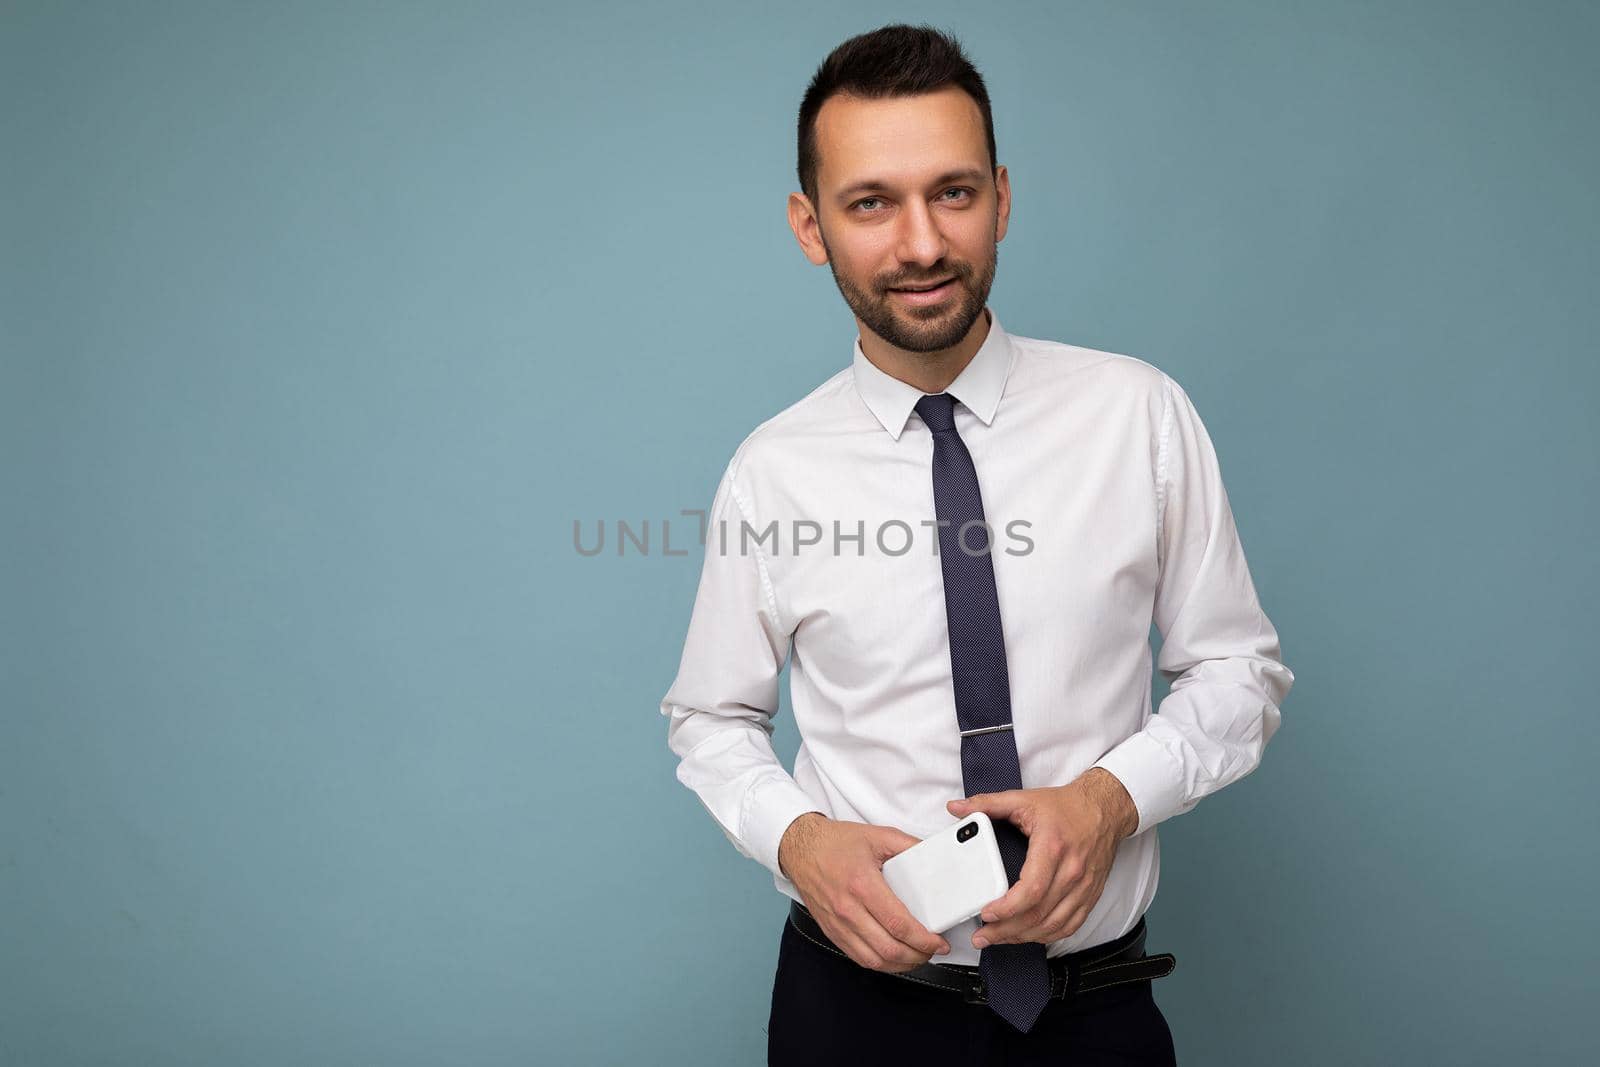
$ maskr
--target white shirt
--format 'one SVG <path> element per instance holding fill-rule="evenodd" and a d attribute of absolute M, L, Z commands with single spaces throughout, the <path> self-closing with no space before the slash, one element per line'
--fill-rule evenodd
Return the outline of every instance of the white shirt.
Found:
<path fill-rule="evenodd" d="M 1160 865 L 1156 825 L 1256 768 L 1295 676 L 1281 661 L 1278 635 L 1258 602 L 1208 433 L 1183 388 L 1155 366 L 1134 357 L 1005 333 L 991 308 L 985 342 L 946 391 L 956 397 L 955 425 L 974 460 L 991 541 L 1023 787 L 1062 786 L 1096 765 L 1118 776 L 1139 810 L 1136 833 L 1121 842 L 1101 898 L 1078 931 L 1047 946 L 1050 956 L 1098 945 L 1132 929 L 1154 898 Z M 801 899 L 776 862 L 780 839 L 792 820 L 805 812 L 902 829 L 919 839 L 955 822 L 945 803 L 964 795 L 931 474 L 932 436 L 912 407 L 924 393 L 867 361 L 856 338 L 851 365 L 748 434 L 727 464 L 706 517 L 705 558 L 678 672 L 661 704 L 680 781 L 693 790 L 737 849 L 771 869 L 778 890 Z M 770 746 L 780 669 L 790 659 L 791 706 L 801 740 L 791 777 Z M 976 964 L 972 919 L 946 934 L 953 951 L 938 962 Z M 1163 636 L 1158 663 L 1171 691 L 1152 716 L 1151 621 Z"/>

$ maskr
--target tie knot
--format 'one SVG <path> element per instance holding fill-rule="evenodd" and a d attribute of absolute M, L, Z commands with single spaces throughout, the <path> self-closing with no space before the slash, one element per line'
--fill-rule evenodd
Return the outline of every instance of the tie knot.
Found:
<path fill-rule="evenodd" d="M 923 395 L 915 404 L 915 410 L 932 432 L 937 433 L 950 431 L 954 429 L 953 409 L 956 398 L 947 393 Z"/>

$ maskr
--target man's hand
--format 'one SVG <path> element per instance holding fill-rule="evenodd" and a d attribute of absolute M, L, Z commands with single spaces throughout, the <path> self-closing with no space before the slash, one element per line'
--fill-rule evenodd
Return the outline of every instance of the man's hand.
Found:
<path fill-rule="evenodd" d="M 897 828 L 834 820 L 814 811 L 794 819 L 780 841 L 779 870 L 795 884 L 806 906 L 833 942 L 863 968 L 901 973 L 926 963 L 934 954 L 949 954 L 949 942 L 921 925 L 888 886 L 881 873 L 883 862 L 919 841 Z"/>
<path fill-rule="evenodd" d="M 981 915 L 984 922 L 971 941 L 979 950 L 989 943 L 1048 943 L 1076 932 L 1100 898 L 1120 841 L 1138 828 L 1139 815 L 1130 797 L 1116 776 L 1097 766 L 1066 786 L 996 792 L 950 801 L 947 809 L 959 818 L 977 811 L 1013 822 L 1029 839 L 1026 859 L 1017 882 L 1000 898 L 986 906 Z"/>

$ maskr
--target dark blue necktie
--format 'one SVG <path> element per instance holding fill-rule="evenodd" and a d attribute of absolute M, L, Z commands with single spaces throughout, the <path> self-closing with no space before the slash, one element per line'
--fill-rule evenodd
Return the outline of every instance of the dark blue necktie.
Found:
<path fill-rule="evenodd" d="M 954 425 L 951 394 L 923 395 L 914 408 L 933 434 L 932 474 L 955 700 L 960 733 L 964 787 L 968 795 L 1022 788 L 1019 759 L 1014 738 L 1006 656 L 987 526 L 973 460 Z M 980 974 L 989 1006 L 1020 1032 L 1029 1032 L 1048 1000 L 1050 984 L 1043 943 L 989 945 L 980 951 Z M 1010 820 L 996 819 L 994 823 L 1008 880 L 1016 883 L 1026 854 L 1027 838 Z"/>

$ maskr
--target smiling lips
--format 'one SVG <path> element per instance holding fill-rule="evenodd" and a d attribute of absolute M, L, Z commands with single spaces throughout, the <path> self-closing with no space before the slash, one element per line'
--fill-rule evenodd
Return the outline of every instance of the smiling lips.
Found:
<path fill-rule="evenodd" d="M 954 290 L 954 277 L 923 288 L 895 288 L 890 290 L 906 302 L 918 305 L 934 304 L 941 301 Z"/>

